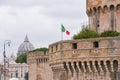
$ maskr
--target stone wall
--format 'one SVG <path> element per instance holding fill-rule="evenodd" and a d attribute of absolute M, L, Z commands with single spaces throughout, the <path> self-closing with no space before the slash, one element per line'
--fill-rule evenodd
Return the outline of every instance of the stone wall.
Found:
<path fill-rule="evenodd" d="M 29 80 L 53 80 L 52 71 L 51 67 L 49 65 L 49 58 L 48 53 L 43 53 L 45 52 L 36 51 L 38 52 L 31 52 L 27 54 L 27 62 L 29 66 Z"/>
<path fill-rule="evenodd" d="M 53 73 L 53 80 L 120 80 L 119 75 L 120 77 L 120 37 L 109 37 L 107 38 L 97 38 L 89 39 L 73 40 L 69 40 L 57 42 L 50 45 L 49 46 L 49 51 L 50 65 L 52 69 Z M 120 32 L 120 22 L 119 24 L 120 18 L 120 0 L 87 0 L 86 5 L 87 11 L 86 11 L 89 18 L 89 23 L 90 29 L 91 29 L 99 33 L 101 33 L 107 30 L 117 31 Z"/>
<path fill-rule="evenodd" d="M 53 71 L 53 74 L 54 80 L 120 80 L 116 78 L 118 78 L 118 74 L 120 71 L 120 37 L 111 37 L 107 38 L 96 38 L 90 39 L 72 40 L 62 41 L 54 43 L 49 46 L 50 60 L 50 65 Z M 76 45 L 77 47 L 74 46 Z"/>
<path fill-rule="evenodd" d="M 107 30 L 115 30 L 119 32 L 120 32 L 120 26 L 119 28 L 120 24 L 119 22 L 120 20 L 120 0 L 87 0 L 87 12 L 89 19 L 90 28 L 93 30 L 98 32 L 99 33 L 100 33 Z"/>

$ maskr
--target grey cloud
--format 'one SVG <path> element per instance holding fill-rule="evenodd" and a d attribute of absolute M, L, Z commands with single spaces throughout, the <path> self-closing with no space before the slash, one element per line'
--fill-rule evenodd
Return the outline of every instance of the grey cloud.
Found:
<path fill-rule="evenodd" d="M 53 17 L 61 18 L 59 17 L 70 18 L 79 18 L 84 16 L 81 14 L 85 13 L 85 10 L 81 9 L 84 7 L 80 8 L 80 6 L 76 6 L 64 5 L 56 5 L 49 8 L 46 8 L 42 14 Z M 79 10 L 79 11 L 78 12 L 78 10 Z"/>
<path fill-rule="evenodd" d="M 80 1 L 82 0 L 74 0 L 76 1 L 72 0 L 0 0 L 0 4 L 2 5 L 6 5 L 17 6 L 22 6 L 20 7 L 25 6 L 23 7 L 28 6 L 40 5 L 41 7 L 41 5 L 48 6 L 54 5 L 57 4 L 55 5 L 62 4 L 66 4 L 75 5 L 79 5 L 80 3 L 84 3 L 85 1 L 86 0 Z M 79 3 L 76 3 L 77 2 Z"/>
<path fill-rule="evenodd" d="M 87 18 L 85 8 L 85 0 L 0 0 L 0 24 L 0 32 L 1 32 L 0 36 L 0 41 L 2 44 L 4 40 L 9 39 L 11 40 L 13 45 L 12 47 L 13 49 L 9 52 L 16 50 L 17 50 L 18 46 L 22 43 L 26 34 L 28 34 L 29 40 L 30 38 L 31 43 L 33 43 L 35 47 L 41 47 L 43 46 L 48 47 L 48 45 L 54 42 L 61 40 L 61 24 L 62 24 L 70 31 L 72 35 L 70 36 L 65 36 L 64 34 L 64 39 L 70 39 L 73 34 L 79 30 L 80 30 L 81 24 L 81 22 L 83 22 L 87 20 Z M 2 54 L 2 52 L 1 48 L 4 46 L 0 45 L 0 50 Z"/>
<path fill-rule="evenodd" d="M 80 1 L 77 0 L 77 4 L 76 2 L 72 0 L 67 1 L 61 0 L 63 1 L 59 0 L 57 0 L 59 1 L 55 3 L 57 4 L 53 4 L 48 7 L 46 6 L 43 7 L 44 10 L 41 12 L 41 11 L 38 13 L 54 18 L 60 18 L 64 19 L 62 18 L 67 19 L 77 19 L 80 18 L 78 19 L 83 18 L 87 18 L 86 13 L 85 9 L 86 10 L 85 0 L 84 1 L 78 0 Z M 83 4 L 81 4 L 82 1 Z"/>

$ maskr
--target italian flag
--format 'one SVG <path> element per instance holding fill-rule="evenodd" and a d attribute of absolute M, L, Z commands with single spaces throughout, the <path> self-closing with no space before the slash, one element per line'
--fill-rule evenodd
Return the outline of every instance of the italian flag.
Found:
<path fill-rule="evenodd" d="M 70 32 L 67 30 L 65 28 L 62 24 L 61 27 L 61 31 L 66 33 L 66 35 L 70 35 Z"/>

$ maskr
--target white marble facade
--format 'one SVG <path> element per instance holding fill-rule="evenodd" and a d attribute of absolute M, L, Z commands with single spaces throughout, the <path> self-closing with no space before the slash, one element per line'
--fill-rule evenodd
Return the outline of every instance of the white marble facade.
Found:
<path fill-rule="evenodd" d="M 26 75 L 27 77 L 28 69 L 28 65 L 25 63 L 16 63 L 15 60 L 16 59 L 14 55 L 12 54 L 10 58 L 8 58 L 8 62 L 6 68 L 7 66 L 8 72 L 8 77 L 7 75 L 8 80 L 12 78 L 18 78 L 20 80 L 26 80 L 25 77 Z"/>

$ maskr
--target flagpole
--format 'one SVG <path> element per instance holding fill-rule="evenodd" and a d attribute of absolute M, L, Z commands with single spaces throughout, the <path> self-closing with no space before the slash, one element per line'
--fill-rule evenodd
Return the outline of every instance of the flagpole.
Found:
<path fill-rule="evenodd" d="M 63 41 L 63 32 L 61 30 L 61 41 Z"/>
<path fill-rule="evenodd" d="M 63 33 L 65 29 L 62 23 L 61 26 L 61 41 L 63 41 Z"/>

